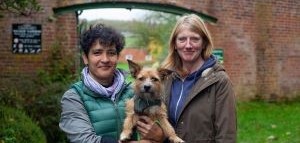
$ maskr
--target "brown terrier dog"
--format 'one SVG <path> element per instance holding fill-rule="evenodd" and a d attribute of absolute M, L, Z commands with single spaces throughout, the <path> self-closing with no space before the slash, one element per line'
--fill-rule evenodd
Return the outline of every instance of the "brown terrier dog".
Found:
<path fill-rule="evenodd" d="M 162 82 L 166 76 L 170 74 L 172 71 L 165 69 L 160 68 L 156 69 L 148 68 L 144 68 L 138 64 L 133 62 L 134 61 L 127 60 L 129 65 L 130 72 L 132 76 L 135 80 L 133 85 L 135 96 L 131 99 L 127 101 L 126 106 L 126 117 L 123 126 L 123 130 L 120 136 L 120 140 L 123 141 L 130 139 L 133 129 L 136 125 L 140 115 L 145 115 L 149 117 L 154 121 L 158 121 L 163 131 L 165 136 L 172 142 L 177 143 L 183 143 L 184 141 L 177 136 L 173 128 L 169 122 L 168 123 L 166 106 L 163 101 L 163 95 L 164 91 Z"/>

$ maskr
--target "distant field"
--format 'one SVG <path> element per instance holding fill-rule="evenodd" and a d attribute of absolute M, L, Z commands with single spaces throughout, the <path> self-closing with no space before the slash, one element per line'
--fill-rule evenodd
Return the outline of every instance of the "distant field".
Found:
<path fill-rule="evenodd" d="M 140 45 L 136 44 L 139 42 L 137 42 L 138 40 L 136 36 L 127 36 L 125 39 L 125 43 L 126 45 L 124 46 L 129 47 L 137 47 Z"/>

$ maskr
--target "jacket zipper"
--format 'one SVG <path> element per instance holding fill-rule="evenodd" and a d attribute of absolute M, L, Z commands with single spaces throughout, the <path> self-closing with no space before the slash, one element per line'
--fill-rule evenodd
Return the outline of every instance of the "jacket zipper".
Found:
<path fill-rule="evenodd" d="M 117 120 L 117 134 L 118 136 L 121 132 L 121 125 L 122 127 L 121 121 L 121 117 L 119 115 L 119 111 L 117 103 L 118 103 L 120 95 L 125 88 L 131 84 L 125 84 L 116 95 L 115 101 L 111 101 L 113 102 L 114 109 L 115 108 L 117 118 L 116 122 Z"/>
<path fill-rule="evenodd" d="M 183 85 L 185 84 L 183 84 L 185 80 L 186 79 L 180 79 L 181 81 L 181 89 L 179 99 L 176 104 L 175 113 L 175 119 L 176 121 L 175 126 L 177 126 L 179 120 L 179 116 L 176 114 L 178 114 L 177 110 L 178 112 L 178 107 L 179 103 L 182 99 L 183 91 L 184 86 Z M 182 106 L 182 108 L 181 111 L 183 108 Z"/>
<path fill-rule="evenodd" d="M 176 124 L 177 124 L 179 116 L 178 118 L 177 116 L 178 110 L 178 106 L 181 100 L 182 100 L 183 88 L 183 84 L 184 80 L 184 79 L 180 81 L 182 81 L 181 85 L 181 89 L 179 98 L 176 104 L 175 113 Z"/>
<path fill-rule="evenodd" d="M 180 100 L 181 100 L 182 95 L 183 91 L 183 82 L 186 80 L 184 79 L 180 80 L 182 81 L 182 85 L 181 89 L 180 98 L 178 101 L 176 107 L 175 117 L 177 117 L 177 109 L 179 101 Z M 208 85 L 206 85 L 206 84 L 199 87 L 199 88 L 203 88 L 201 91 L 200 92 L 207 88 L 209 84 L 210 86 L 212 83 L 208 83 Z M 179 119 L 179 118 L 180 117 L 176 118 L 176 121 L 175 126 L 177 127 Z M 206 78 L 212 79 L 208 77 L 210 77 L 211 76 L 208 76 L 204 78 Z M 200 79 L 204 77 L 201 77 L 197 80 L 202 80 Z M 184 106 L 183 104 L 182 111 L 184 107 Z M 205 79 L 206 83 L 208 81 Z M 214 83 L 216 82 L 212 82 Z M 204 88 L 202 87 L 206 87 Z"/>

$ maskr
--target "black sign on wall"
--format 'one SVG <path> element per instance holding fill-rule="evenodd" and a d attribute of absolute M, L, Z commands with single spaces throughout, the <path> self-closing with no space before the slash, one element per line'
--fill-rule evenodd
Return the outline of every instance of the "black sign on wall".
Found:
<path fill-rule="evenodd" d="M 12 51 L 13 53 L 28 54 L 36 54 L 40 52 L 41 52 L 41 39 L 42 29 L 40 24 L 13 24 L 12 27 Z"/>

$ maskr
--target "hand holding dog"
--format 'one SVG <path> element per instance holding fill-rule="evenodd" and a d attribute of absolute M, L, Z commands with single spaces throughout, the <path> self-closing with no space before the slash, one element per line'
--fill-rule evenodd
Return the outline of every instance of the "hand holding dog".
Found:
<path fill-rule="evenodd" d="M 145 116 L 141 116 L 140 115 L 139 120 L 137 123 L 137 128 L 141 136 L 141 139 L 145 139 L 159 142 L 163 142 L 165 138 L 163 131 L 159 125 L 153 121 L 149 117 Z"/>
<path fill-rule="evenodd" d="M 122 143 L 160 143 L 164 141 L 165 137 L 163 131 L 159 125 L 153 121 L 149 117 L 145 116 L 140 116 L 138 121 L 137 122 L 137 129 L 139 132 L 141 136 L 141 140 L 137 141 L 129 141 L 119 142 Z"/>

